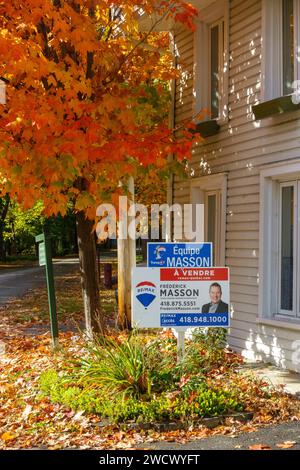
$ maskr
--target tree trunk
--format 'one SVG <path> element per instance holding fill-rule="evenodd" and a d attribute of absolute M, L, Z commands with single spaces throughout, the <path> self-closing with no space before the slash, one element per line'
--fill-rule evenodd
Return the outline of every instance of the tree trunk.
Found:
<path fill-rule="evenodd" d="M 10 197 L 7 193 L 3 198 L 0 199 L 0 260 L 2 261 L 6 261 L 6 252 L 4 244 L 4 226 L 9 206 L 10 201 Z"/>
<path fill-rule="evenodd" d="M 4 228 L 2 223 L 0 221 L 0 261 L 6 262 L 6 253 L 4 241 L 3 230 Z"/>
<path fill-rule="evenodd" d="M 98 269 L 96 261 L 96 251 L 95 240 L 93 230 L 93 221 L 87 219 L 83 210 L 76 213 L 76 222 L 78 242 L 80 268 L 81 276 L 81 282 L 83 297 L 85 317 L 86 329 L 88 335 L 91 339 L 95 333 L 103 333 L 103 320 L 100 314 L 99 280 L 98 275 Z"/>

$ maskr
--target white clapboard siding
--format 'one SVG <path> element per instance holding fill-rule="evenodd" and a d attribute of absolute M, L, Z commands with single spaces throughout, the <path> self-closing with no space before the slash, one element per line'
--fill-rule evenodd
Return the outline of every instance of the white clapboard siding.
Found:
<path fill-rule="evenodd" d="M 236 241 L 238 240 L 232 240 L 232 241 L 227 239 L 227 249 L 235 249 L 240 250 L 238 249 L 245 248 L 258 249 L 259 245 L 259 241 L 257 239 L 251 240 L 242 240 Z"/>
<path fill-rule="evenodd" d="M 252 212 L 242 213 L 238 214 L 238 213 L 231 212 L 231 213 L 227 215 L 228 223 L 229 224 L 234 222 L 241 223 L 256 221 L 258 221 L 259 217 L 259 213 L 257 212 Z"/>
<path fill-rule="evenodd" d="M 257 257 L 257 251 L 252 249 L 246 248 L 242 249 L 241 248 L 237 249 L 226 249 L 227 259 L 231 258 L 244 259 L 256 259 Z"/>
<path fill-rule="evenodd" d="M 238 282 L 233 282 L 231 278 L 230 290 L 231 288 L 231 293 L 238 294 L 249 295 L 253 295 L 257 296 L 258 294 L 258 285 L 248 286 L 250 285 L 242 285 Z"/>
<path fill-rule="evenodd" d="M 253 287 L 258 288 L 258 281 L 257 277 L 255 277 L 248 275 L 244 276 L 240 276 L 236 275 L 231 272 L 230 275 L 231 284 L 232 282 L 236 287 L 236 293 L 238 290 L 239 285 L 242 291 L 243 289 L 244 286 L 249 286 Z"/>

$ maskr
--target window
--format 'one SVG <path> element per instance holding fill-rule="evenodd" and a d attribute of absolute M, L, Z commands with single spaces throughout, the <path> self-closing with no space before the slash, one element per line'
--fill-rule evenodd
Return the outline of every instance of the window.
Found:
<path fill-rule="evenodd" d="M 222 201 L 222 191 L 206 191 L 205 196 L 205 201 L 204 205 L 205 207 L 205 241 L 213 243 L 214 253 L 214 260 L 215 264 L 220 265 L 221 259 L 221 254 L 220 250 L 221 242 L 221 221 L 222 217 L 221 213 Z"/>
<path fill-rule="evenodd" d="M 218 0 L 209 7 L 201 11 L 201 21 L 198 22 L 194 38 L 194 110 L 195 116 L 205 109 L 209 111 L 208 118 L 222 120 L 226 119 L 227 115 L 228 87 L 228 34 L 227 30 L 228 22 L 228 2 L 224 0 Z"/>
<path fill-rule="evenodd" d="M 279 268 L 278 276 L 279 282 L 278 291 L 279 295 L 278 312 L 284 314 L 292 315 L 295 310 L 294 293 L 295 288 L 294 283 L 296 277 L 294 272 L 295 249 L 295 222 L 297 214 L 296 215 L 295 197 L 297 193 L 297 182 L 292 182 L 290 183 L 284 183 L 280 185 L 280 221 L 279 228 L 280 232 L 279 253 L 279 260 L 278 264 Z"/>
<path fill-rule="evenodd" d="M 283 86 L 283 95 L 289 94 L 293 92 L 293 87 L 292 87 L 294 79 L 296 79 L 295 75 L 294 58 L 295 60 L 294 47 L 294 0 L 282 0 L 282 50 L 283 68 L 282 72 Z"/>
<path fill-rule="evenodd" d="M 211 118 L 214 119 L 219 118 L 220 110 L 220 106 L 222 95 L 222 73 L 224 66 L 224 21 L 222 18 L 218 23 L 211 25 L 209 29 L 210 43 L 209 51 L 210 55 L 210 102 Z"/>
<path fill-rule="evenodd" d="M 205 239 L 201 241 L 213 242 L 213 262 L 215 266 L 224 266 L 225 262 L 225 238 L 226 216 L 226 198 L 227 178 L 226 174 L 217 174 L 193 179 L 191 182 L 191 202 L 194 204 L 204 204 L 204 233 Z"/>
<path fill-rule="evenodd" d="M 260 272 L 259 276 L 260 290 L 260 310 L 262 316 L 279 320 L 285 319 L 291 321 L 300 320 L 300 189 L 300 163 L 294 163 L 288 166 L 276 165 L 262 171 L 261 180 L 261 188 L 262 192 L 261 209 Z"/>
<path fill-rule="evenodd" d="M 263 86 L 263 97 L 265 101 L 285 95 L 294 93 L 293 82 L 300 79 L 300 29 L 299 24 L 300 4 L 300 0 L 263 0 Z"/>

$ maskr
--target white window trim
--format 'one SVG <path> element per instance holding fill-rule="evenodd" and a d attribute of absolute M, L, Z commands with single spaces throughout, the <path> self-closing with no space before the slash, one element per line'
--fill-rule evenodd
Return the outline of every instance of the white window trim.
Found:
<path fill-rule="evenodd" d="M 220 244 L 219 252 L 220 266 L 225 266 L 225 245 L 226 229 L 227 199 L 227 173 L 220 173 L 218 174 L 210 175 L 192 179 L 190 183 L 190 200 L 192 204 L 202 204 L 206 201 L 201 197 L 199 200 L 199 190 L 205 192 L 220 192 L 221 196 L 220 205 L 220 213 L 221 217 L 219 230 Z"/>
<path fill-rule="evenodd" d="M 200 18 L 196 22 L 196 30 L 194 34 L 194 65 L 193 104 L 193 115 L 195 116 L 204 109 L 210 109 L 210 79 L 209 34 L 209 26 L 222 18 L 224 19 L 224 47 L 223 72 L 220 78 L 220 87 L 219 118 L 216 119 L 219 125 L 228 121 L 228 82 L 229 60 L 229 0 L 219 0 L 206 8 L 201 10 Z"/>
<path fill-rule="evenodd" d="M 278 205 L 273 203 L 274 199 L 278 200 L 279 196 L 278 190 L 279 188 L 278 182 L 300 179 L 300 158 L 291 162 L 288 161 L 261 167 L 260 178 L 260 224 L 259 247 L 259 292 L 258 313 L 257 322 L 259 323 L 277 326 L 284 324 L 290 325 L 291 329 L 295 324 L 295 328 L 300 325 L 300 318 L 287 316 L 285 319 L 282 315 L 273 315 L 278 305 L 278 296 L 274 294 L 274 290 L 278 290 L 276 286 L 272 286 L 272 273 L 278 272 L 278 252 L 274 252 L 274 245 L 278 246 L 279 240 L 277 227 L 279 214 Z M 270 243 L 273 238 L 274 242 Z"/>
<path fill-rule="evenodd" d="M 282 0 L 263 0 L 262 9 L 262 78 L 261 95 L 262 101 L 268 101 L 283 96 L 283 74 L 282 51 Z M 300 47 L 300 27 L 299 22 L 295 21 L 294 26 L 295 58 L 294 68 L 295 72 L 294 80 L 300 80 L 300 62 L 296 59 L 300 57 L 300 51 L 296 49 Z M 294 0 L 294 14 L 295 18 L 299 18 L 300 12 L 300 0 Z"/>
<path fill-rule="evenodd" d="M 218 263 L 219 266 L 221 266 L 221 259 L 223 262 L 224 256 L 223 259 L 221 255 L 222 245 L 221 247 L 222 239 L 221 231 L 222 207 L 222 189 L 216 189 L 212 190 L 205 191 L 204 212 L 204 217 L 205 239 L 206 242 L 211 241 L 208 237 L 208 200 L 209 196 L 216 196 L 216 205 L 215 209 L 216 213 L 215 228 L 214 238 L 218 249 L 214 248 L 214 263 Z M 217 216 L 220 215 L 220 217 Z"/>

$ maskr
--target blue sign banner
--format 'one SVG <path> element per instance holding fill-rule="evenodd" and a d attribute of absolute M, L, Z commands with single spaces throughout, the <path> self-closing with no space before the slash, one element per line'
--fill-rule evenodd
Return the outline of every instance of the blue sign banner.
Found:
<path fill-rule="evenodd" d="M 161 327 L 177 327 L 181 326 L 186 327 L 229 327 L 229 313 L 211 313 L 205 314 L 191 313 L 183 314 L 181 313 L 167 314 L 161 314 L 160 318 L 161 322 Z"/>
<path fill-rule="evenodd" d="M 212 254 L 212 243 L 168 243 L 164 242 L 158 243 L 150 242 L 147 246 L 147 267 L 157 267 L 161 268 L 165 267 L 174 268 L 192 267 L 197 268 L 201 268 L 212 267 L 213 263 Z"/>

